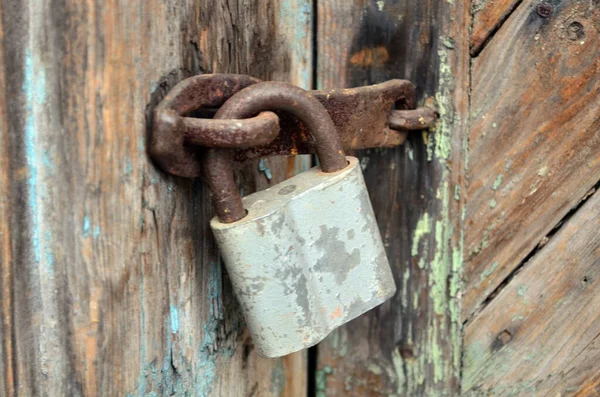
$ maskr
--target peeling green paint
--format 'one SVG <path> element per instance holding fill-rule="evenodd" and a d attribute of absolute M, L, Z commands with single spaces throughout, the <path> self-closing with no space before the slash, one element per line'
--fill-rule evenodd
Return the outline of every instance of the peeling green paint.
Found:
<path fill-rule="evenodd" d="M 402 296 L 401 303 L 404 308 L 408 308 L 408 283 L 410 279 L 410 269 L 408 266 L 404 271 L 402 279 Z"/>
<path fill-rule="evenodd" d="M 326 338 L 326 342 L 330 345 L 332 350 L 336 352 L 338 356 L 342 358 L 345 357 L 348 351 L 348 347 L 347 334 L 342 330 L 336 331 L 338 332 L 333 332 Z"/>
<path fill-rule="evenodd" d="M 422 237 L 423 237 L 431 232 L 431 224 L 429 215 L 426 211 L 420 218 L 413 233 L 411 255 L 414 256 L 418 255 L 419 251 L 419 243 Z"/>
<path fill-rule="evenodd" d="M 381 367 L 375 363 L 371 362 L 370 361 L 367 365 L 367 370 L 372 373 L 376 375 L 382 375 L 383 373 L 383 371 Z"/>
<path fill-rule="evenodd" d="M 434 381 L 437 383 L 444 379 L 444 368 L 446 364 L 444 361 L 443 352 L 442 348 L 439 343 L 431 343 L 431 350 L 430 361 L 433 365 L 433 369 Z M 436 341 L 439 340 L 439 331 L 437 327 L 432 328 L 432 339 Z M 441 329 L 443 330 L 443 325 Z"/>
<path fill-rule="evenodd" d="M 526 293 L 526 292 L 528 289 L 530 287 L 524 284 L 522 284 L 517 287 L 517 292 L 519 296 L 525 297 Z"/>
<path fill-rule="evenodd" d="M 414 310 L 418 309 L 419 305 L 419 299 L 420 295 L 418 291 L 415 291 L 413 294 L 413 302 L 412 306 Z"/>
<path fill-rule="evenodd" d="M 271 384 L 270 389 L 271 393 L 275 396 L 281 396 L 285 388 L 286 380 L 285 371 L 282 360 L 278 360 L 273 369 L 271 375 Z"/>
<path fill-rule="evenodd" d="M 503 175 L 501 174 L 497 176 L 492 187 L 492 190 L 496 191 L 499 187 L 501 184 L 503 179 Z"/>
<path fill-rule="evenodd" d="M 447 36 L 443 36 L 442 39 L 442 43 L 446 48 L 450 49 L 454 49 L 454 39 L 451 37 Z"/>
<path fill-rule="evenodd" d="M 431 284 L 430 295 L 433 301 L 435 314 L 444 314 L 447 307 L 448 300 L 447 279 L 450 273 L 450 257 L 448 244 L 450 240 L 452 227 L 449 223 L 449 211 L 448 206 L 449 202 L 448 193 L 449 193 L 448 182 L 444 181 L 437 191 L 437 195 L 441 197 L 441 203 L 442 207 L 441 216 L 442 220 L 435 221 L 435 240 L 436 246 L 433 260 L 431 266 Z"/>
<path fill-rule="evenodd" d="M 461 238 L 459 247 L 452 247 L 452 268 L 453 274 L 459 274 L 462 269 L 463 263 L 463 255 L 462 238 Z M 461 280 L 459 276 L 451 277 L 450 290 L 450 296 L 456 297 L 460 291 L 461 285 Z M 455 314 L 460 315 L 458 312 Z"/>
<path fill-rule="evenodd" d="M 316 395 L 318 397 L 327 397 L 327 377 L 335 372 L 333 370 L 330 366 L 326 366 L 316 371 L 315 379 Z"/>
<path fill-rule="evenodd" d="M 411 251 L 412 256 L 419 255 L 419 267 L 429 273 L 429 285 L 422 287 L 429 289 L 429 301 L 436 316 L 432 316 L 425 332 L 426 341 L 417 341 L 414 356 L 403 358 L 396 350 L 391 355 L 398 382 L 397 396 L 423 394 L 434 397 L 454 395 L 454 391 L 450 389 L 442 389 L 432 384 L 450 384 L 452 379 L 459 379 L 462 341 L 461 337 L 462 323 L 458 297 L 460 293 L 463 262 L 463 234 L 461 230 L 454 230 L 454 220 L 450 205 L 457 206 L 456 201 L 460 201 L 460 187 L 450 184 L 451 176 L 449 167 L 444 163 L 452 158 L 452 135 L 455 123 L 461 121 L 455 113 L 452 100 L 455 83 L 448 56 L 450 49 L 444 42 L 444 37 L 440 37 L 439 65 L 439 92 L 435 95 L 436 107 L 440 116 L 435 130 L 424 133 L 423 138 L 426 148 L 428 161 L 437 162 L 440 171 L 439 182 L 435 197 L 439 202 L 435 213 L 424 214 L 419 220 L 413 232 Z M 423 305 L 419 291 L 413 291 L 413 305 Z M 427 374 L 432 374 L 433 380 L 427 379 L 427 387 L 423 389 Z M 464 207 L 459 214 L 464 221 Z M 424 239 L 425 235 L 432 235 L 432 238 Z"/>
<path fill-rule="evenodd" d="M 464 353 L 464 360 L 463 364 L 464 370 L 462 382 L 464 390 L 468 390 L 473 384 L 477 376 L 481 367 L 480 363 L 485 362 L 490 353 L 489 347 L 480 340 L 476 340 L 465 346 Z"/>
<path fill-rule="evenodd" d="M 455 114 L 453 106 L 451 94 L 444 92 L 438 92 L 435 96 L 437 108 L 439 115 L 438 125 L 435 132 L 435 155 L 440 160 L 446 160 L 450 159 L 452 147 L 452 126 L 455 121 Z M 439 71 L 440 85 L 445 86 L 447 90 L 455 86 L 454 78 L 450 64 L 449 65 L 447 50 L 439 50 L 438 54 L 440 62 Z"/>
<path fill-rule="evenodd" d="M 411 161 L 414 161 L 414 151 L 411 146 L 410 148 L 408 142 L 405 147 L 405 152 L 408 156 Z"/>
<path fill-rule="evenodd" d="M 499 265 L 500 264 L 496 261 L 492 263 L 492 264 L 489 268 L 485 269 L 483 273 L 481 274 L 480 279 L 480 284 L 484 282 L 498 267 Z"/>
<path fill-rule="evenodd" d="M 490 201 L 489 206 L 492 210 L 493 209 L 496 207 L 497 203 L 495 199 L 496 198 L 492 198 Z"/>

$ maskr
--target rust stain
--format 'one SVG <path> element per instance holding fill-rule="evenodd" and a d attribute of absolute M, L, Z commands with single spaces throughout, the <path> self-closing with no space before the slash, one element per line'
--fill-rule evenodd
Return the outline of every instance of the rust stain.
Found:
<path fill-rule="evenodd" d="M 600 385 L 600 381 L 599 379 L 595 379 L 590 383 L 584 386 L 575 396 L 576 397 L 590 396 L 594 395 L 598 395 L 598 388 Z M 593 392 L 594 394 L 591 393 Z"/>
<path fill-rule="evenodd" d="M 382 46 L 372 48 L 365 48 L 351 55 L 349 61 L 353 65 L 359 67 L 380 67 L 385 65 L 389 60 L 389 53 L 386 47 Z"/>
<path fill-rule="evenodd" d="M 334 311 L 330 314 L 330 319 L 341 318 L 342 316 L 342 310 L 340 305 L 338 305 Z"/>

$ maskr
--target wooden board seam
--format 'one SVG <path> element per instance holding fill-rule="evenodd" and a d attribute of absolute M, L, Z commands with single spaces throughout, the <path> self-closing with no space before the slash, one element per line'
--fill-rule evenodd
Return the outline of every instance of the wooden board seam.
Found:
<path fill-rule="evenodd" d="M 572 208 L 534 248 L 506 277 L 485 299 L 480 305 L 476 306 L 472 312 L 468 315 L 466 320 L 463 321 L 463 326 L 465 326 L 474 320 L 500 293 L 525 267 L 539 252 L 562 228 L 585 204 L 593 195 L 596 191 L 600 190 L 600 180 L 598 180 L 594 186 L 581 198 L 577 205 Z"/>
<path fill-rule="evenodd" d="M 499 20 L 497 24 L 492 28 L 485 39 L 480 45 L 472 46 L 470 49 L 470 53 L 471 57 L 476 58 L 487 46 L 492 40 L 496 34 L 504 25 L 510 18 L 514 13 L 522 4 L 524 0 L 519 0 L 508 12 L 503 18 Z M 470 31 L 472 36 L 475 20 L 475 12 L 472 8 L 471 13 L 471 27 Z M 472 44 L 473 37 L 471 37 L 470 41 Z"/>

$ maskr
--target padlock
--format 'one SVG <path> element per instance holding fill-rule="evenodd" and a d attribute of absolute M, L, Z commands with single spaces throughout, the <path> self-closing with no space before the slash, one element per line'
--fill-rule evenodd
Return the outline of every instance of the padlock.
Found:
<path fill-rule="evenodd" d="M 218 216 L 211 221 L 211 226 L 257 351 L 265 357 L 279 357 L 317 344 L 336 328 L 384 302 L 394 295 L 396 288 L 358 160 L 354 157 L 346 157 L 332 121 L 322 104 L 305 91 L 285 83 L 264 82 L 253 85 L 237 93 L 222 106 L 214 118 L 235 119 L 250 117 L 264 110 L 284 110 L 293 113 L 305 124 L 317 143 L 320 165 L 263 191 L 256 192 L 241 199 L 235 187 L 230 162 L 231 152 L 223 149 L 211 149 L 207 155 L 205 173 L 215 199 Z"/>

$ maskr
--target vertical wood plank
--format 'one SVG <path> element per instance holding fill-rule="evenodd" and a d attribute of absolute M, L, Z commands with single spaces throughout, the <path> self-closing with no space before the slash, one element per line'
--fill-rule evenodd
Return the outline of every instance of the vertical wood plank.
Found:
<path fill-rule="evenodd" d="M 435 130 L 410 136 L 405 146 L 392 150 L 371 150 L 361 156 L 372 200 L 398 287 L 398 293 L 392 300 L 334 332 L 318 349 L 317 394 L 332 396 L 449 396 L 458 394 L 460 365 L 461 331 L 459 292 L 462 255 L 463 160 L 468 103 L 469 47 L 467 27 L 469 23 L 469 6 L 463 2 L 403 1 L 363 1 L 319 0 L 317 13 L 318 71 L 319 88 L 350 87 L 379 82 L 393 78 L 408 78 L 416 84 L 421 103 L 435 104 L 440 112 L 440 122 Z"/>
<path fill-rule="evenodd" d="M 97 1 L 47 0 L 0 3 L 0 89 L 4 100 L 0 102 L 0 283 L 0 395 L 147 395 L 298 396 L 306 394 L 306 367 L 303 353 L 280 360 L 262 360 L 254 352 L 207 224 L 213 213 L 206 189 L 200 182 L 171 177 L 155 169 L 146 155 L 146 139 L 151 111 L 169 89 L 184 77 L 206 72 L 247 73 L 263 79 L 275 78 L 310 87 L 312 27 L 311 2 L 302 0 L 274 2 L 202 0 Z M 254 169 L 241 177 L 246 193 L 264 182 L 254 179 Z M 282 169 L 286 159 L 272 162 L 271 169 Z M 282 176 L 274 172 L 270 184 Z"/>

